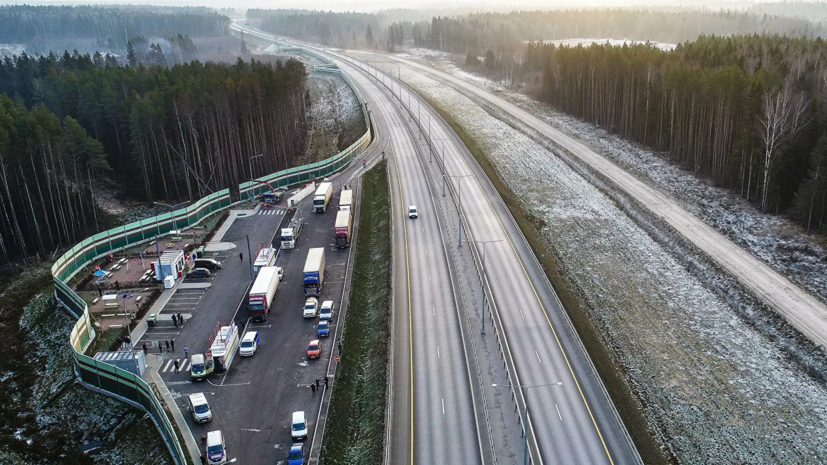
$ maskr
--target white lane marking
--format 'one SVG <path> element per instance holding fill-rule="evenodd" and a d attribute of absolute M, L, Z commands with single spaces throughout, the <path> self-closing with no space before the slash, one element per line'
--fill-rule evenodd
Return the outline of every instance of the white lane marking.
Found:
<path fill-rule="evenodd" d="M 440 355 L 439 345 L 438 347 L 437 345 L 437 352 L 438 358 L 441 358 Z"/>
<path fill-rule="evenodd" d="M 537 355 L 538 361 L 540 363 L 542 363 L 540 359 L 539 353 L 535 350 L 535 354 Z"/>
<path fill-rule="evenodd" d="M 558 415 L 559 418 L 562 423 L 562 418 L 560 413 L 559 408 L 557 404 L 555 404 L 555 407 L 557 411 Z"/>
<path fill-rule="evenodd" d="M 429 273 L 429 282 L 433 282 L 431 280 L 431 276 Z"/>
<path fill-rule="evenodd" d="M 441 399 L 442 403 L 442 412 L 443 416 L 445 414 L 444 399 L 444 398 Z"/>
<path fill-rule="evenodd" d="M 425 256 L 429 255 L 428 254 L 428 252 L 426 248 L 425 250 Z"/>
<path fill-rule="evenodd" d="M 432 306 L 432 310 L 434 317 L 435 315 L 435 308 L 436 307 Z"/>
<path fill-rule="evenodd" d="M 185 359 L 183 363 L 181 364 L 180 369 L 182 371 L 187 371 L 187 367 L 190 362 L 188 359 Z"/>
<path fill-rule="evenodd" d="M 520 309 L 518 306 L 521 316 L 522 319 L 525 320 L 521 307 Z"/>
<path fill-rule="evenodd" d="M 170 359 L 165 366 L 161 371 L 163 372 L 167 372 L 170 367 L 173 363 L 173 361 L 174 360 Z"/>
<path fill-rule="evenodd" d="M 242 431 L 257 432 L 261 432 L 261 430 L 260 429 L 246 428 L 241 428 Z"/>
<path fill-rule="evenodd" d="M 509 278 L 507 276 L 506 278 L 509 285 L 510 287 L 511 285 L 511 283 Z"/>

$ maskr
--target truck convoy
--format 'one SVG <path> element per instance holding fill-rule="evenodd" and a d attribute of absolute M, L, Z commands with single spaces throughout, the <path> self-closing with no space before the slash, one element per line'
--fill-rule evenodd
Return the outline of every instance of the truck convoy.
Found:
<path fill-rule="evenodd" d="M 301 232 L 303 224 L 303 219 L 300 211 L 292 208 L 294 215 L 290 221 L 287 228 L 281 228 L 281 245 L 282 249 L 295 249 L 296 241 Z"/>
<path fill-rule="evenodd" d="M 350 246 L 351 236 L 351 227 L 352 223 L 351 218 L 351 212 L 348 210 L 344 210 L 337 213 L 335 225 L 335 236 L 334 238 L 337 248 L 346 248 Z"/>
<path fill-rule="evenodd" d="M 331 182 L 322 182 L 318 187 L 314 195 L 313 202 L 315 213 L 322 213 L 326 212 L 327 207 L 332 197 L 333 191 L 333 186 Z"/>
<path fill-rule="evenodd" d="M 276 254 L 276 248 L 261 248 L 259 251 L 254 263 L 253 269 L 254 275 L 258 274 L 261 268 L 266 267 L 270 267 L 274 266 Z"/>
<path fill-rule="evenodd" d="M 303 284 L 305 297 L 310 296 L 318 297 L 321 293 L 324 278 L 325 252 L 325 248 L 311 248 L 308 252 L 303 274 Z"/>
<path fill-rule="evenodd" d="M 251 288 L 249 296 L 249 314 L 253 321 L 265 321 L 272 305 L 274 297 L 278 289 L 279 284 L 278 267 L 271 266 L 261 268 L 255 281 Z"/>
<path fill-rule="evenodd" d="M 341 192 L 339 204 L 339 210 L 343 211 L 347 210 L 352 212 L 354 208 L 353 197 L 353 190 L 349 189 L 346 189 Z"/>

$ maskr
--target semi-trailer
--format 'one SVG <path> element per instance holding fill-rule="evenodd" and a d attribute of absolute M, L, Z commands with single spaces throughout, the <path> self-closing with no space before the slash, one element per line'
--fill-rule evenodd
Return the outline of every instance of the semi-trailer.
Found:
<path fill-rule="evenodd" d="M 351 236 L 351 225 L 352 227 L 351 213 L 348 209 L 337 213 L 334 231 L 335 229 L 335 236 L 334 238 L 337 248 L 346 248 L 350 246 Z"/>
<path fill-rule="evenodd" d="M 273 266 L 271 267 L 262 267 L 249 293 L 249 313 L 253 321 L 265 321 L 272 307 L 273 300 L 279 285 L 278 267 Z"/>
<path fill-rule="evenodd" d="M 353 211 L 355 205 L 354 204 L 353 189 L 346 189 L 341 192 L 340 196 L 339 205 L 339 211 Z"/>
<path fill-rule="evenodd" d="M 254 275 L 258 274 L 261 268 L 274 266 L 276 254 L 276 248 L 261 248 L 259 251 L 254 263 L 253 269 Z"/>
<path fill-rule="evenodd" d="M 317 297 L 321 294 L 324 278 L 325 252 L 325 248 L 310 248 L 308 252 L 303 274 L 303 284 L 305 297 L 312 296 Z"/>
<path fill-rule="evenodd" d="M 287 227 L 281 229 L 281 233 L 280 240 L 282 249 L 291 249 L 295 248 L 296 240 L 302 231 L 303 219 L 300 211 L 293 208 L 294 214 Z"/>
<path fill-rule="evenodd" d="M 327 207 L 332 197 L 333 191 L 333 186 L 331 182 L 322 182 L 318 187 L 314 195 L 313 204 L 315 213 L 322 213 L 326 212 Z"/>

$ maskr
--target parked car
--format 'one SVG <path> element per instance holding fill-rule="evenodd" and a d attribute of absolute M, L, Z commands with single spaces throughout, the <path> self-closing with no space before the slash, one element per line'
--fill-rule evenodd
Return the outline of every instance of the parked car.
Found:
<path fill-rule="evenodd" d="M 187 396 L 188 407 L 195 422 L 200 423 L 205 423 L 212 420 L 211 410 L 203 393 L 194 393 Z"/>
<path fill-rule="evenodd" d="M 329 335 L 329 322 L 327 321 L 320 321 L 317 327 L 317 336 L 320 337 L 328 337 Z"/>
<path fill-rule="evenodd" d="M 332 315 L 334 304 L 334 302 L 330 300 L 323 302 L 320 308 L 319 312 L 319 316 L 320 320 L 332 320 Z"/>
<path fill-rule="evenodd" d="M 208 269 L 204 268 L 196 268 L 192 270 L 187 274 L 187 277 L 194 278 L 207 278 L 210 276 L 210 272 Z"/>
<path fill-rule="evenodd" d="M 321 354 L 321 346 L 319 340 L 312 340 L 309 345 L 307 351 L 307 355 L 308 359 L 316 358 L 317 360 Z"/>
<path fill-rule="evenodd" d="M 308 434 L 308 430 L 306 418 L 304 411 L 297 411 L 292 413 L 291 431 L 291 435 L 292 439 L 297 441 L 306 439 Z"/>
<path fill-rule="evenodd" d="M 249 331 L 243 336 L 239 351 L 239 355 L 243 357 L 246 356 L 253 356 L 255 353 L 260 343 L 260 337 L 257 331 Z"/>
<path fill-rule="evenodd" d="M 305 465 L 304 443 L 293 443 L 290 448 L 288 455 L 288 465 Z"/>
<path fill-rule="evenodd" d="M 318 311 L 318 300 L 314 297 L 308 297 L 306 301 L 303 311 L 303 318 L 316 318 Z"/>
<path fill-rule="evenodd" d="M 284 269 L 281 267 L 276 267 L 279 280 L 280 284 L 283 281 L 284 277 Z"/>
<path fill-rule="evenodd" d="M 418 210 L 416 206 L 409 206 L 408 209 L 408 217 L 411 218 L 418 218 Z"/>
<path fill-rule="evenodd" d="M 209 270 L 218 270 L 222 269 L 222 263 L 214 259 L 208 258 L 199 258 L 194 260 L 194 266 L 197 268 L 205 268 Z"/>

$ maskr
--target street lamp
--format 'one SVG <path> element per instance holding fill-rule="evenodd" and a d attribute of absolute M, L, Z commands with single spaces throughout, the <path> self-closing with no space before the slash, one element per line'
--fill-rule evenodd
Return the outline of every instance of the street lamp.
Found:
<path fill-rule="evenodd" d="M 486 298 L 486 286 L 487 280 L 485 262 L 486 264 L 485 244 L 491 243 L 502 242 L 502 240 L 488 240 L 486 241 L 478 240 L 474 242 L 482 245 L 482 289 L 482 325 L 481 334 L 484 335 L 486 334 L 485 329 L 485 322 Z"/>
<path fill-rule="evenodd" d="M 462 248 L 462 233 L 461 210 L 462 210 L 461 203 L 461 183 L 457 181 L 458 187 L 458 246 Z M 443 180 L 443 184 L 445 181 L 445 177 L 460 179 L 468 177 L 474 177 L 470 174 L 465 175 L 444 175 Z M 443 193 L 444 191 L 444 183 L 443 185 Z"/>
<path fill-rule="evenodd" d="M 527 386 L 517 385 L 523 392 L 524 398 L 524 413 L 525 415 L 523 420 L 524 450 L 524 465 L 527 465 L 528 461 L 528 414 L 527 395 L 527 391 L 534 388 L 554 386 L 561 386 L 563 382 L 553 383 Z M 493 387 L 498 387 L 498 384 L 492 384 Z M 510 388 L 514 385 L 508 384 Z"/>
<path fill-rule="evenodd" d="M 443 164 L 443 170 L 445 169 L 445 165 L 444 163 L 445 159 L 444 154 L 444 142 L 448 139 L 442 138 L 433 138 L 432 140 L 440 141 L 441 143 L 441 153 Z M 445 196 L 445 178 L 443 174 L 443 184 L 442 195 Z M 429 133 L 430 131 L 430 117 L 429 119 Z M 430 139 L 430 134 L 429 137 Z"/>
<path fill-rule="evenodd" d="M 265 155 L 263 154 L 253 156 L 249 157 L 250 179 L 252 184 L 253 183 L 254 183 L 253 171 L 252 166 L 252 160 L 256 158 L 262 157 Z M 253 200 L 253 194 L 254 186 L 251 186 L 250 190 L 247 192 L 250 192 L 250 197 L 251 203 Z"/>
<path fill-rule="evenodd" d="M 178 231 L 177 224 L 176 216 L 174 213 L 175 209 L 188 203 L 191 201 L 186 201 L 175 205 L 170 205 L 165 203 L 159 202 L 154 202 L 154 205 L 159 205 L 164 206 L 170 208 L 173 212 L 172 216 L 173 222 L 173 227 L 176 232 L 177 236 L 177 247 L 180 251 L 180 232 Z"/>

